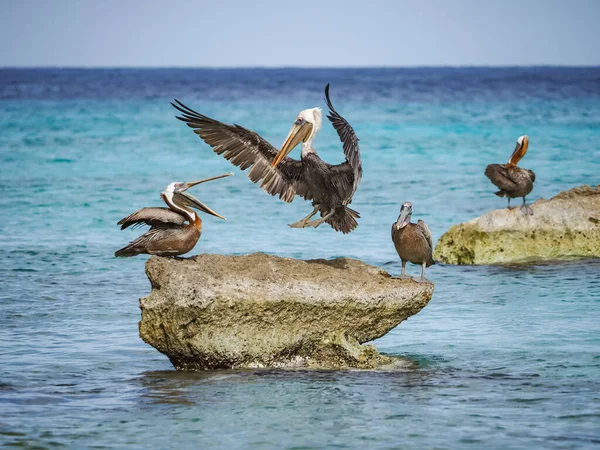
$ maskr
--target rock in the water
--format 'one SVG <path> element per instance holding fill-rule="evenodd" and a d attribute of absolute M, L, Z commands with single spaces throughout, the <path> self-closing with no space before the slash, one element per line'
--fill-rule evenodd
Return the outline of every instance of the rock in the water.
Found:
<path fill-rule="evenodd" d="M 392 278 L 387 272 L 356 260 L 343 258 L 331 260 L 296 260 L 257 253 L 244 256 L 199 255 L 189 259 L 172 259 L 153 256 L 147 261 L 146 271 L 152 285 L 152 293 L 140 300 L 142 318 L 139 326 L 142 339 L 169 357 L 173 365 L 179 370 L 197 370 L 221 368 L 292 367 L 300 366 L 334 368 L 348 367 L 371 368 L 391 363 L 391 358 L 379 354 L 373 346 L 361 344 L 383 336 L 402 321 L 419 312 L 431 300 L 433 284 Z"/>
<path fill-rule="evenodd" d="M 434 254 L 434 259 L 451 264 L 488 264 L 518 262 L 531 262 L 539 260 L 567 259 L 581 257 L 600 257 L 600 185 L 593 187 L 584 185 L 561 193 L 549 200 L 540 199 L 531 206 L 534 213 L 531 217 L 524 215 L 518 207 L 512 210 L 505 209 L 492 211 L 480 217 L 465 223 L 453 226 L 439 239 Z"/>

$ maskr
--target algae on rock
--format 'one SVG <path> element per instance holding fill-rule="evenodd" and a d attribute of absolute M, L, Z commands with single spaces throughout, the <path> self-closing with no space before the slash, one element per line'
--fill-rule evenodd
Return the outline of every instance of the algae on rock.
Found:
<path fill-rule="evenodd" d="M 336 368 L 345 367 L 372 368 L 391 363 L 391 358 L 379 354 L 374 347 L 360 344 L 381 337 L 404 320 L 420 311 L 430 301 L 434 285 L 392 278 L 387 272 L 356 260 L 343 258 L 331 260 L 296 260 L 257 253 L 243 256 L 200 255 L 187 259 L 151 257 L 146 264 L 146 271 L 152 285 L 152 293 L 140 300 L 141 311 L 140 334 L 143 340 L 166 355 L 177 369 L 186 370 L 257 367 L 295 367 L 299 366 Z"/>
<path fill-rule="evenodd" d="M 439 239 L 434 252 L 434 258 L 442 263 L 471 265 L 519 262 L 529 262 L 539 260 L 566 259 L 581 257 L 600 257 L 600 186 L 592 187 L 585 185 L 561 193 L 549 200 L 541 199 L 530 205 L 535 213 L 531 216 L 526 216 L 517 208 L 511 210 L 505 209 L 492 211 L 482 216 L 459 225 L 454 225 Z"/>

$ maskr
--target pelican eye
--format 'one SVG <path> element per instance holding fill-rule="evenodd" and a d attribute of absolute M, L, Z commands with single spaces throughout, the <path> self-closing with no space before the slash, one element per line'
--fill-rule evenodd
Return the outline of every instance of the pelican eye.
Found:
<path fill-rule="evenodd" d="M 296 126 L 297 125 L 302 125 L 305 121 L 305 119 L 300 117 L 295 121 Z"/>

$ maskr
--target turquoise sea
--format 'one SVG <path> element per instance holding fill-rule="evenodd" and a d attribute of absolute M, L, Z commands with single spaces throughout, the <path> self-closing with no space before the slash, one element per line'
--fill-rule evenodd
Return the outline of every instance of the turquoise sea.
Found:
<path fill-rule="evenodd" d="M 211 448 L 301 449 L 324 448 L 590 448 L 600 445 L 600 259 L 521 266 L 431 266 L 427 275 L 436 285 L 430 305 L 375 343 L 381 351 L 410 359 L 415 369 L 399 372 L 247 370 L 198 373 L 176 373 L 165 356 L 143 343 L 138 336 L 139 299 L 151 290 L 143 269 L 146 258 L 116 259 L 112 254 L 140 232 L 119 230 L 116 221 L 143 206 L 161 205 L 159 194 L 169 182 L 192 180 L 233 171 L 237 176 L 193 188 L 192 193 L 229 220 L 204 217 L 204 233 L 194 251 L 233 255 L 259 251 L 296 258 L 355 257 L 397 274 L 401 265 L 390 239 L 390 227 L 405 200 L 414 203 L 414 220 L 424 218 L 436 239 L 450 226 L 506 205 L 483 174 L 486 163 L 505 163 L 522 133 L 530 136 L 529 151 L 520 164 L 538 175 L 530 202 L 582 184 L 600 184 L 600 68 L 542 68 L 194 70 L 190 69 L 122 70 L 0 69 L 0 445 L 28 448 Z M 324 105 L 323 88 L 330 81 L 333 104 L 354 127 L 360 140 L 365 175 L 351 205 L 363 215 L 355 232 L 345 236 L 325 227 L 298 230 L 286 227 L 312 210 L 309 204 L 298 199 L 289 205 L 265 194 L 178 121 L 169 103 L 174 97 L 213 118 L 245 125 L 280 147 L 300 109 Z M 331 163 L 342 161 L 341 144 L 327 121 L 314 143 L 321 156 Z M 409 266 L 409 274 L 419 275 L 419 267 Z"/>

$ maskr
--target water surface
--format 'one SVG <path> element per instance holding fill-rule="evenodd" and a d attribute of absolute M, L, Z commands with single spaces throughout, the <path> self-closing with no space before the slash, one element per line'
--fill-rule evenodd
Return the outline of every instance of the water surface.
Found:
<path fill-rule="evenodd" d="M 207 115 L 253 128 L 276 146 L 281 145 L 298 111 L 323 104 L 323 87 L 330 81 L 333 104 L 354 125 L 360 140 L 365 174 L 352 206 L 362 213 L 359 229 L 346 237 L 327 228 L 299 230 L 285 226 L 309 213 L 311 206 L 299 200 L 287 205 L 263 193 L 235 168 L 236 176 L 198 187 L 194 194 L 230 220 L 205 219 L 203 236 L 194 251 L 240 254 L 257 251 L 300 258 L 350 256 L 399 274 L 400 264 L 390 239 L 390 228 L 403 201 L 413 202 L 415 219 L 424 218 L 436 239 L 451 225 L 506 205 L 483 174 L 486 163 L 507 161 L 520 134 L 530 135 L 530 149 L 521 164 L 537 173 L 532 201 L 584 183 L 597 184 L 600 171 L 600 69 L 509 69 L 257 70 L 0 70 L 0 212 L 0 443 L 27 447 L 118 448 L 400 448 L 464 447 L 517 448 L 588 448 L 600 443 L 600 261 L 591 260 L 508 267 L 431 266 L 427 275 L 437 285 L 430 305 L 376 343 L 380 350 L 410 359 L 415 369 L 402 372 L 312 371 L 246 371 L 188 374 L 175 372 L 166 358 L 138 338 L 139 298 L 151 290 L 143 269 L 146 257 L 118 260 L 111 255 L 140 232 L 117 230 L 116 221 L 142 206 L 160 205 L 159 192 L 171 181 L 191 180 L 231 171 L 229 163 L 211 152 L 185 125 L 176 121 L 169 102 L 175 97 Z M 323 158 L 333 163 L 342 161 L 341 145 L 327 122 L 314 143 Z"/>

